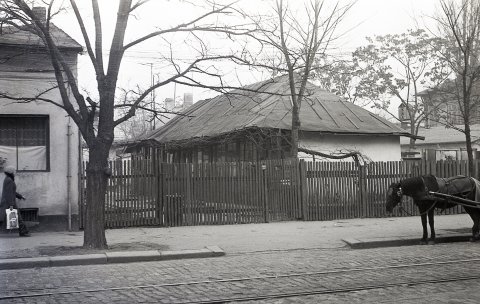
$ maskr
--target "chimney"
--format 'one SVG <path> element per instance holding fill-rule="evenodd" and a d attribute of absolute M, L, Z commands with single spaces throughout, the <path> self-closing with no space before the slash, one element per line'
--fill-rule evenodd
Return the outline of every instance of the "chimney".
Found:
<path fill-rule="evenodd" d="M 191 93 L 184 93 L 184 105 L 183 103 L 184 108 L 186 108 L 192 105 L 193 105 L 193 94 Z"/>
<path fill-rule="evenodd" d="M 165 105 L 165 109 L 169 111 L 173 110 L 175 106 L 175 103 L 173 98 L 165 98 L 165 102 L 164 100 Z"/>
<path fill-rule="evenodd" d="M 32 8 L 32 12 L 39 18 L 41 22 L 45 23 L 46 21 L 46 8 L 44 7 L 39 7 L 37 6 Z"/>

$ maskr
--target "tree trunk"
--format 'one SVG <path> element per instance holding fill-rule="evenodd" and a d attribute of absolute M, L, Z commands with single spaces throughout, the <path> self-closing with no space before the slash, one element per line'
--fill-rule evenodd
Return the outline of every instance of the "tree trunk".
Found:
<path fill-rule="evenodd" d="M 299 108 L 298 104 L 294 101 L 292 107 L 292 120 L 291 141 L 291 157 L 296 158 L 298 158 L 298 153 L 299 135 L 299 131 L 301 123 L 300 121 L 299 114 Z"/>
<path fill-rule="evenodd" d="M 412 137 L 411 137 L 409 141 L 409 151 L 413 151 L 415 148 L 416 139 Z M 415 121 L 412 120 L 410 123 L 410 133 L 414 135 L 418 135 L 416 133 Z"/>
<path fill-rule="evenodd" d="M 104 146 L 97 146 L 95 147 L 89 147 L 89 160 L 86 172 L 87 183 L 86 210 L 86 223 L 84 229 L 84 242 L 83 246 L 86 248 L 103 249 L 107 248 L 104 225 L 105 225 L 105 195 L 108 178 L 107 172 L 108 164 L 108 149 Z"/>
<path fill-rule="evenodd" d="M 469 176 L 472 176 L 474 173 L 474 169 L 473 154 L 471 138 L 471 132 L 469 123 L 465 123 L 465 132 L 466 146 L 468 161 Z"/>

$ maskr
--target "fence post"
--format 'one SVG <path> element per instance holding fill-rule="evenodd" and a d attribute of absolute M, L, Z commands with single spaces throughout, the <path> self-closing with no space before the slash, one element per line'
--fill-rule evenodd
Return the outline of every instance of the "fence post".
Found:
<path fill-rule="evenodd" d="M 156 157 L 153 159 L 155 160 L 153 164 L 154 166 L 155 182 L 154 182 L 156 194 L 156 215 L 155 213 L 156 220 L 156 224 L 159 225 L 163 225 L 163 212 L 164 208 L 163 203 L 163 175 L 162 164 L 160 160 Z"/>
<path fill-rule="evenodd" d="M 366 169 L 366 165 L 362 164 L 358 164 L 359 181 L 360 199 L 360 204 L 362 207 L 362 217 L 365 218 L 368 216 L 367 211 L 367 188 Z"/>
<path fill-rule="evenodd" d="M 299 195 L 302 220 L 308 220 L 309 216 L 307 206 L 307 184 L 306 165 L 304 160 L 303 159 L 298 162 L 297 160 L 299 176 L 299 189 L 300 197 Z"/>
<path fill-rule="evenodd" d="M 79 186 L 80 191 L 79 196 L 79 228 L 82 229 L 85 227 L 85 215 L 86 209 L 85 211 L 86 199 L 85 191 L 86 187 L 86 163 L 85 161 L 81 161 L 80 165 L 79 176 L 80 185 Z"/>
<path fill-rule="evenodd" d="M 472 176 L 478 180 L 479 178 L 480 180 L 480 161 L 479 159 L 475 159 L 473 160 L 474 164 L 474 171 L 472 175 L 470 176 Z"/>
<path fill-rule="evenodd" d="M 262 164 L 261 167 L 262 171 L 263 183 L 263 193 L 264 191 L 263 200 L 264 218 L 264 222 L 267 223 L 269 222 L 268 213 L 268 185 L 267 176 L 266 172 L 267 166 L 266 164 Z"/>
<path fill-rule="evenodd" d="M 188 162 L 185 166 L 186 190 L 186 202 L 185 200 L 186 206 L 186 215 L 185 217 L 186 221 L 186 225 L 193 225 L 192 203 L 193 182 L 193 172 L 192 174 L 193 168 L 193 164 Z"/>

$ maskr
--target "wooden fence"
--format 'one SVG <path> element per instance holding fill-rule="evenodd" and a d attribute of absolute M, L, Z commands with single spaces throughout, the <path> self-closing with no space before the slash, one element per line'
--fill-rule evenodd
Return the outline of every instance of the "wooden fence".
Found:
<path fill-rule="evenodd" d="M 372 163 L 362 166 L 347 162 L 306 162 L 295 160 L 276 160 L 252 163 L 169 164 L 165 163 L 156 163 L 151 160 L 135 159 L 110 162 L 112 175 L 108 182 L 105 207 L 107 228 L 154 225 L 159 226 L 204 225 L 254 223 L 295 220 L 326 220 L 385 216 L 385 200 L 386 190 L 389 184 L 404 178 L 421 175 L 431 174 L 441 177 L 467 174 L 467 165 L 466 161 L 446 162 L 386 162 Z M 418 211 L 410 200 L 405 199 L 402 205 L 405 211 L 395 210 L 395 216 L 418 215 Z M 446 215 L 463 212 L 459 206 L 445 211 Z M 80 209 L 83 214 L 85 200 L 82 194 Z M 479 162 L 477 160 L 474 176 L 478 177 Z M 83 194 L 85 190 L 85 175 L 82 179 Z"/>

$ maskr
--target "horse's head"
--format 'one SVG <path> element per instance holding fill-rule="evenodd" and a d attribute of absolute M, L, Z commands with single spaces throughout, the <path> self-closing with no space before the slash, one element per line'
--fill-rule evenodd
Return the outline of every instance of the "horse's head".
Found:
<path fill-rule="evenodd" d="M 400 183 L 392 183 L 389 187 L 387 192 L 386 203 L 386 211 L 390 213 L 392 213 L 393 209 L 400 203 L 403 193 L 401 188 Z"/>

